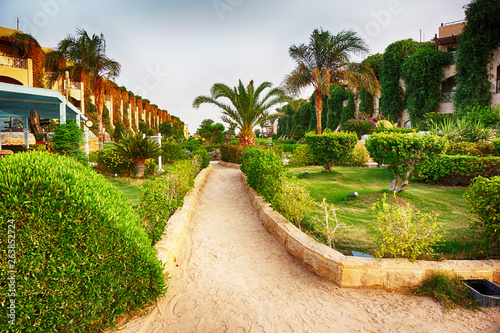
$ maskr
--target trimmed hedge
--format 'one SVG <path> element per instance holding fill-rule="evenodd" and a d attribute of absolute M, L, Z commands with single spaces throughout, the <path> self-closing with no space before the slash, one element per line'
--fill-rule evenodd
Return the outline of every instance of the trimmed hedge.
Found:
<path fill-rule="evenodd" d="M 483 157 L 458 155 L 454 156 L 448 155 L 441 156 L 432 158 L 417 166 L 413 178 L 419 181 L 434 183 L 457 186 L 466 186 L 470 184 L 473 179 L 479 176 L 485 177 L 500 176 L 500 157 L 495 156 Z"/>
<path fill-rule="evenodd" d="M 162 154 L 161 154 L 163 162 L 168 163 L 172 163 L 179 160 L 184 160 L 189 158 L 189 156 L 184 149 L 181 144 L 176 143 L 172 142 L 165 142 L 161 144 L 161 146 Z"/>
<path fill-rule="evenodd" d="M 447 155 L 461 155 L 476 156 L 480 157 L 497 155 L 497 153 L 493 143 L 489 142 L 455 142 L 450 145 L 446 152 Z"/>
<path fill-rule="evenodd" d="M 168 220 L 174 213 L 177 208 L 183 205 L 183 199 L 186 193 L 191 189 L 194 184 L 194 180 L 200 169 L 201 158 L 194 158 L 189 160 L 182 160 L 174 163 L 173 167 L 169 171 L 164 177 L 153 180 L 140 187 L 140 193 L 141 203 L 139 207 L 139 213 L 143 220 L 143 226 L 147 228 L 147 232 L 151 240 L 151 246 L 160 240 Z"/>
<path fill-rule="evenodd" d="M 163 268 L 146 234 L 142 229 L 140 220 L 130 204 L 117 189 L 102 176 L 69 158 L 44 152 L 31 152 L 11 155 L 0 159 L 0 220 L 3 230 L 15 230 L 14 246 L 15 250 L 15 267 L 9 267 L 6 260 L 0 269 L 2 277 L 12 276 L 6 272 L 15 268 L 15 295 L 16 309 L 15 330 L 21 332 L 99 332 L 111 327 L 119 316 L 146 308 L 166 292 L 166 284 L 162 272 Z M 7 258 L 7 237 L 1 237 L 0 251 L 3 258 Z M 7 331 L 7 317 L 4 313 L 0 320 L 0 331 Z M 5 279 L 0 285 L 2 295 L 7 295 L 7 284 Z"/>
<path fill-rule="evenodd" d="M 334 164 L 342 164 L 349 160 L 353 152 L 355 146 L 358 140 L 356 133 L 348 132 L 342 132 L 336 133 L 314 134 L 308 133 L 305 138 L 305 142 L 310 148 L 312 154 L 313 154 L 315 161 L 324 167 L 326 171 L 331 171 Z"/>
<path fill-rule="evenodd" d="M 221 155 L 220 159 L 223 161 L 230 163 L 241 164 L 241 155 L 243 151 L 247 148 L 246 146 L 232 145 L 221 145 L 220 149 Z"/>
<path fill-rule="evenodd" d="M 500 155 L 500 138 L 496 138 L 492 140 L 492 142 L 496 151 L 497 155 Z"/>
<path fill-rule="evenodd" d="M 256 192 L 262 195 L 267 202 L 272 202 L 273 198 L 281 183 L 281 179 L 286 176 L 286 169 L 281 158 L 273 150 L 267 149 L 262 149 L 255 147 L 249 147 L 243 153 L 241 158 L 242 162 L 241 170 L 246 173 L 249 186 L 256 190 Z"/>
<path fill-rule="evenodd" d="M 484 243 L 488 246 L 491 240 L 499 244 L 500 244 L 500 176 L 492 177 L 491 179 L 480 177 L 475 178 L 464 195 L 466 202 L 471 206 L 471 212 L 479 217 L 479 221 L 475 221 L 471 222 L 471 227 L 474 229 L 478 228 L 482 229 Z"/>
<path fill-rule="evenodd" d="M 374 131 L 376 133 L 394 133 L 405 134 L 414 133 L 416 132 L 415 129 L 408 128 L 402 127 L 392 127 L 388 128 L 381 126 L 377 126 Z"/>

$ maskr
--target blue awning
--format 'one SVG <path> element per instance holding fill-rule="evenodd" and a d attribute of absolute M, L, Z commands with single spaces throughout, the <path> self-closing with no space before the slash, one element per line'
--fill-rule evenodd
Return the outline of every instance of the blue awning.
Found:
<path fill-rule="evenodd" d="M 58 92 L 54 90 L 39 88 L 28 87 L 24 86 L 5 83 L 0 83 L 0 117 L 29 117 L 31 110 L 36 110 L 41 118 L 58 119 L 62 120 L 61 114 L 67 119 L 76 119 L 78 115 L 83 119 L 88 119 L 80 111 L 80 110 L 70 103 L 66 101 L 66 98 Z"/>

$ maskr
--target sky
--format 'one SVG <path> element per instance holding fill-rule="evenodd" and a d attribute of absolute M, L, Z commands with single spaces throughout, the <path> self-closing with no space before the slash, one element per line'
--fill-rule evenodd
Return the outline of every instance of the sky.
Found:
<path fill-rule="evenodd" d="M 237 86 L 240 79 L 246 85 L 253 79 L 256 86 L 267 80 L 277 87 L 296 65 L 287 53 L 291 45 L 307 44 L 313 29 L 321 28 L 335 34 L 345 29 L 354 29 L 368 44 L 370 53 L 353 56 L 352 61 L 360 61 L 370 54 L 383 53 L 386 47 L 396 41 L 409 38 L 419 41 L 427 41 L 433 38 L 441 24 L 465 19 L 463 6 L 471 0 L 354 0 L 348 1 L 326 0 L 138 0 L 0 0 L 0 26 L 16 29 L 18 18 L 20 30 L 33 35 L 42 46 L 55 48 L 60 40 L 82 28 L 90 34 L 104 34 L 107 56 L 121 64 L 121 73 L 114 81 L 178 117 L 187 124 L 191 134 L 195 132 L 202 120 L 208 118 L 220 123 L 220 111 L 207 103 L 194 110 L 192 103 L 197 96 L 208 95 L 213 83 L 223 83 L 231 87 Z M 314 92 L 310 87 L 296 97 L 306 98 Z"/>

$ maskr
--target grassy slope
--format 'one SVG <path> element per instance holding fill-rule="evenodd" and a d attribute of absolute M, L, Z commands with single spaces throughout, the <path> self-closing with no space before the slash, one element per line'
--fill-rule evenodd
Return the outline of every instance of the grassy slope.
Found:
<path fill-rule="evenodd" d="M 324 197 L 330 203 L 341 209 L 338 213 L 339 220 L 347 224 L 349 228 L 338 230 L 336 240 L 336 248 L 342 252 L 349 254 L 351 250 L 373 253 L 378 248 L 374 239 L 377 220 L 371 209 L 373 203 L 381 199 L 384 193 L 386 193 L 392 180 L 392 173 L 384 168 L 368 168 L 338 167 L 331 173 L 324 172 L 322 167 L 316 166 L 309 166 L 300 168 L 291 168 L 289 174 L 298 176 L 307 170 L 309 174 L 301 178 L 306 180 L 313 199 L 319 203 Z M 445 258 L 481 258 L 485 256 L 476 249 L 481 240 L 477 232 L 469 229 L 469 222 L 471 218 L 466 204 L 462 196 L 466 189 L 465 187 L 448 187 L 410 182 L 406 190 L 397 196 L 407 202 L 426 212 L 434 211 L 440 214 L 439 221 L 443 223 L 446 232 L 444 235 L 445 241 L 443 245 L 436 247 L 436 253 L 442 253 Z M 347 194 L 357 191 L 359 195 L 357 198 L 348 198 Z"/>

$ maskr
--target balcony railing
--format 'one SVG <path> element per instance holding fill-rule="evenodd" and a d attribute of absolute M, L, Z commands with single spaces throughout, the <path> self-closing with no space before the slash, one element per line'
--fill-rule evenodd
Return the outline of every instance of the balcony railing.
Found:
<path fill-rule="evenodd" d="M 26 59 L 17 58 L 6 56 L 0 56 L 0 66 L 4 66 L 14 68 L 23 69 L 27 69 Z"/>
<path fill-rule="evenodd" d="M 443 91 L 441 97 L 441 103 L 451 103 L 452 101 L 453 95 L 453 91 Z"/>

